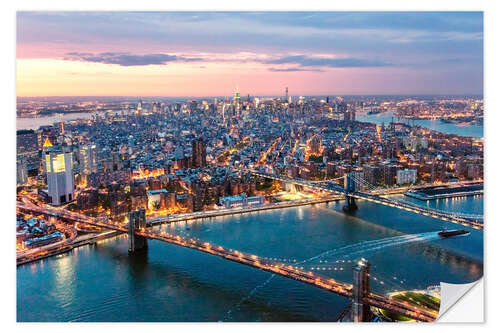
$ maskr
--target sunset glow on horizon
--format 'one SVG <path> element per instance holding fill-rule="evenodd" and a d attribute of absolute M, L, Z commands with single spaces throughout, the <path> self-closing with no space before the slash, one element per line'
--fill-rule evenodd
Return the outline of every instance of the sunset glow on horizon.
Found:
<path fill-rule="evenodd" d="M 428 13 L 270 12 L 266 13 L 244 12 L 150 12 L 19 12 L 17 19 L 17 96 L 231 96 L 237 85 L 242 95 L 280 95 L 287 86 L 292 95 L 354 94 L 483 94 L 483 13 Z"/>

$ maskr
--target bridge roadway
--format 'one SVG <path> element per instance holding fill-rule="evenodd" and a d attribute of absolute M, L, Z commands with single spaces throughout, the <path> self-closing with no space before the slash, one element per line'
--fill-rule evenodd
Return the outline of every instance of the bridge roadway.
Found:
<path fill-rule="evenodd" d="M 261 211 L 264 210 L 284 208 L 299 206 L 309 204 L 322 203 L 342 199 L 342 197 L 336 196 L 327 196 L 329 197 L 313 198 L 309 198 L 290 201 L 281 202 L 266 204 L 255 206 L 232 208 L 227 208 L 214 210 L 202 211 L 161 216 L 150 216 L 147 221 L 147 226 L 152 226 L 167 223 L 192 220 L 197 219 L 214 217 Z"/>
<path fill-rule="evenodd" d="M 394 200 L 378 195 L 357 191 L 348 194 L 351 196 L 357 198 L 400 209 L 431 217 L 448 221 L 481 230 L 483 230 L 483 223 L 467 214 L 463 214 L 463 215 L 426 208 L 415 204 L 398 200 Z M 337 184 L 327 184 L 311 183 L 306 180 L 286 177 L 277 175 L 273 175 L 254 171 L 246 170 L 249 172 L 257 176 L 300 185 L 316 190 L 320 190 L 335 194 L 345 194 L 343 187 Z"/>
<path fill-rule="evenodd" d="M 245 253 L 189 238 L 161 231 L 153 231 L 149 227 L 134 231 L 136 235 L 192 249 L 266 271 L 308 284 L 344 297 L 352 298 L 352 284 L 341 282 L 329 277 L 320 275 L 291 266 L 263 259 L 255 255 Z M 431 322 L 435 320 L 438 313 L 429 309 L 417 307 L 404 302 L 371 292 L 367 297 L 363 298 L 363 303 L 403 315 L 418 321 Z M 112 230 L 128 232 L 128 226 L 123 223 L 117 223 L 96 219 L 77 213 L 51 208 L 45 208 L 18 202 L 16 207 L 27 212 L 46 215 L 73 222 L 77 222 Z"/>

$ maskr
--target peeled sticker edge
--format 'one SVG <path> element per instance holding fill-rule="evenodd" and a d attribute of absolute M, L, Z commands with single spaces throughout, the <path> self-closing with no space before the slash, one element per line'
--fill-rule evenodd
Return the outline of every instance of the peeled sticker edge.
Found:
<path fill-rule="evenodd" d="M 453 284 L 441 282 L 440 284 L 441 294 L 441 298 L 440 309 L 437 317 L 435 322 L 468 322 L 464 316 L 463 321 L 452 320 L 454 321 L 449 321 L 442 317 L 460 301 L 470 290 L 480 282 L 484 282 L 480 279 L 468 284 Z M 475 304 L 471 304 L 468 308 L 475 308 Z M 485 290 L 480 290 L 482 294 Z M 482 299 L 484 299 L 484 295 L 482 295 Z"/>

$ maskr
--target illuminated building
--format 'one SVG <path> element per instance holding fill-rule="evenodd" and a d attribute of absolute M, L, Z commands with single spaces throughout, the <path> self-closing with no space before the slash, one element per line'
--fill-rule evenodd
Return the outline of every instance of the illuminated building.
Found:
<path fill-rule="evenodd" d="M 222 197 L 219 200 L 221 205 L 222 205 L 226 208 L 239 208 L 257 205 L 262 205 L 264 202 L 264 196 L 247 197 L 246 192 L 239 195 Z"/>
<path fill-rule="evenodd" d="M 319 157 L 317 156 L 322 156 L 324 149 L 324 148 L 321 141 L 321 137 L 317 134 L 316 134 L 310 138 L 307 142 L 306 150 L 305 155 L 306 153 L 305 160 L 309 162 L 309 157 L 312 156 Z"/>
<path fill-rule="evenodd" d="M 136 113 L 139 115 L 142 113 L 142 101 L 139 101 L 137 107 Z"/>
<path fill-rule="evenodd" d="M 52 146 L 53 148 L 53 146 L 49 138 L 47 137 L 46 136 L 43 145 L 42 165 L 43 173 L 46 174 L 47 172 L 47 162 L 46 164 L 47 158 L 46 160 L 45 155 Z"/>
<path fill-rule="evenodd" d="M 397 183 L 398 185 L 407 184 L 413 184 L 416 182 L 417 178 L 417 170 L 413 170 L 405 169 L 403 170 L 398 170 L 397 173 Z"/>
<path fill-rule="evenodd" d="M 165 173 L 164 169 L 151 169 L 153 170 L 139 168 L 141 169 L 137 170 L 132 171 L 132 179 L 145 179 L 151 177 L 157 177 L 165 174 Z"/>
<path fill-rule="evenodd" d="M 51 142 L 48 137 L 46 137 L 43 145 L 44 149 L 50 147 L 52 147 L 53 146 Z"/>
<path fill-rule="evenodd" d="M 147 193 L 148 205 L 148 210 L 152 211 L 154 210 L 158 210 L 161 208 L 165 208 L 165 203 L 167 195 L 167 191 L 164 189 L 160 189 L 162 190 L 149 190 L 145 193 Z"/>
<path fill-rule="evenodd" d="M 18 130 L 17 133 L 17 160 L 20 161 L 22 160 L 24 167 L 28 170 L 39 169 L 39 164 L 38 137 L 35 131 L 31 130 Z"/>
<path fill-rule="evenodd" d="M 25 156 L 35 154 L 35 156 L 38 152 L 38 138 L 36 132 L 32 130 L 17 130 L 17 154 Z"/>
<path fill-rule="evenodd" d="M 27 165 L 25 160 L 18 160 L 17 163 L 17 170 L 16 168 L 17 174 L 17 184 L 25 184 L 27 181 L 28 174 Z"/>
<path fill-rule="evenodd" d="M 353 108 L 352 110 L 348 110 L 344 111 L 344 121 L 355 121 L 355 111 Z"/>
<path fill-rule="evenodd" d="M 72 165 L 72 153 L 69 151 L 64 151 L 55 146 L 53 147 L 46 147 L 48 148 L 44 153 L 44 158 L 46 167 L 48 188 L 48 193 L 52 200 L 51 203 L 54 205 L 59 205 L 74 200 L 74 187 Z"/>
<path fill-rule="evenodd" d="M 53 127 L 51 126 L 40 126 L 39 130 L 37 131 L 37 135 L 38 147 L 43 147 L 44 143 L 46 142 L 48 138 L 51 143 L 56 141 L 56 134 Z"/>
<path fill-rule="evenodd" d="M 237 86 L 234 98 L 234 103 L 237 108 L 239 108 L 240 104 L 240 95 L 238 87 Z"/>
<path fill-rule="evenodd" d="M 87 144 L 89 145 L 84 145 L 80 147 L 79 152 L 79 158 L 81 169 L 81 171 L 85 174 L 89 174 L 97 171 L 96 145 L 95 145 Z"/>

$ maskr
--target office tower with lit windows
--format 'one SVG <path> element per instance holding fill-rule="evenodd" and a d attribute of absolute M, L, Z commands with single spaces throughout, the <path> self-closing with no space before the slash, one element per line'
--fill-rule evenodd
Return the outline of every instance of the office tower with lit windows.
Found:
<path fill-rule="evenodd" d="M 79 152 L 79 157 L 80 167 L 81 171 L 85 174 L 89 174 L 97 171 L 97 160 L 96 145 L 92 144 L 88 144 L 80 147 Z"/>
<path fill-rule="evenodd" d="M 58 127 L 59 133 L 60 135 L 64 135 L 65 134 L 64 123 L 65 122 L 61 121 L 59 122 L 58 123 Z"/>
<path fill-rule="evenodd" d="M 52 201 L 51 200 L 52 205 L 60 205 L 72 201 L 74 198 L 74 186 L 72 166 L 72 153 L 67 149 L 62 149 L 57 146 L 51 146 L 44 150 L 44 156 L 47 175 L 48 193 Z"/>

